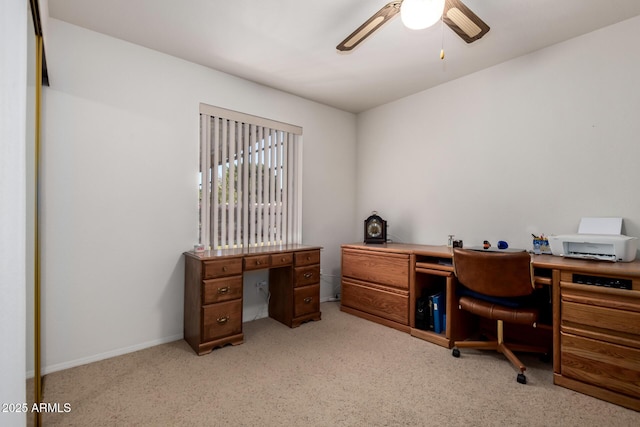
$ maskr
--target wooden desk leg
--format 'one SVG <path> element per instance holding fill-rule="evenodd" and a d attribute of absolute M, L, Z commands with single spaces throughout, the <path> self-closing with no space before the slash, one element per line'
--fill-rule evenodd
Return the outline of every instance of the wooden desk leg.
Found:
<path fill-rule="evenodd" d="M 561 306 L 560 303 L 560 271 L 555 268 L 552 272 L 552 301 L 553 323 L 553 365 L 554 373 L 559 374 L 561 365 L 560 360 L 561 356 L 560 339 Z"/>

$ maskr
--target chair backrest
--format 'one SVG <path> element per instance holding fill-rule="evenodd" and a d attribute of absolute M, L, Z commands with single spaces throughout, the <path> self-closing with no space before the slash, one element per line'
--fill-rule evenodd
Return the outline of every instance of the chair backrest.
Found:
<path fill-rule="evenodd" d="M 459 282 L 473 291 L 486 295 L 496 297 L 516 297 L 530 295 L 533 291 L 531 256 L 526 252 L 486 252 L 454 248 L 453 253 L 453 261 L 455 273 Z"/>

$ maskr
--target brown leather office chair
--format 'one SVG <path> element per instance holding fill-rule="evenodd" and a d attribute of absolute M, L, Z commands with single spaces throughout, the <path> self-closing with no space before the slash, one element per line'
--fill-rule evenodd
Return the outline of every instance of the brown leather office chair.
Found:
<path fill-rule="evenodd" d="M 531 258 L 527 252 L 488 252 L 454 248 L 453 259 L 455 274 L 460 284 L 459 288 L 459 309 L 493 320 L 497 321 L 497 338 L 493 341 L 455 341 L 452 354 L 455 358 L 460 356 L 459 348 L 493 349 L 503 354 L 521 372 L 516 376 L 519 383 L 526 384 L 525 367 L 519 359 L 514 355 L 513 351 L 521 351 L 541 353 L 547 353 L 548 349 L 529 345 L 505 345 L 503 337 L 503 322 L 535 326 L 539 316 L 539 311 L 532 302 L 533 290 Z"/>

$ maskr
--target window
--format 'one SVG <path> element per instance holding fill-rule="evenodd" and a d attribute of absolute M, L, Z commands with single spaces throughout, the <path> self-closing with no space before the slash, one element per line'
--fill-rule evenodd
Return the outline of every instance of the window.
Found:
<path fill-rule="evenodd" d="M 200 103 L 200 242 L 205 248 L 218 249 L 301 243 L 301 197 L 302 129 L 299 127 Z"/>

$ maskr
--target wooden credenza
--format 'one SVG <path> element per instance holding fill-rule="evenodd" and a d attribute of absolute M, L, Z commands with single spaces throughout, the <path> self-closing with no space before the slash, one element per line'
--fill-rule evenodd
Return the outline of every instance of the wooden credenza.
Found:
<path fill-rule="evenodd" d="M 409 332 L 409 306 L 410 268 L 410 254 L 390 251 L 382 253 L 354 248 L 343 248 L 342 255 L 341 310 L 404 331 Z"/>
<path fill-rule="evenodd" d="M 640 412 L 640 261 L 621 263 L 570 259 L 546 255 L 533 255 L 534 282 L 538 288 L 548 289 L 551 308 L 548 325 L 542 324 L 525 335 L 531 338 L 549 337 L 553 346 L 554 383 Z M 457 282 L 454 273 L 451 248 L 439 246 L 388 243 L 380 245 L 350 244 L 342 245 L 342 283 L 341 310 L 378 323 L 408 332 L 417 337 L 448 348 L 456 341 L 465 339 L 478 323 L 469 313 L 458 310 L 456 291 Z M 446 328 L 440 333 L 416 328 L 415 308 L 418 297 L 442 291 L 446 296 Z M 607 285 L 623 283 L 630 289 L 615 289 Z"/>
<path fill-rule="evenodd" d="M 208 251 L 201 253 L 185 252 L 184 324 L 184 338 L 198 355 L 207 354 L 217 347 L 229 344 L 236 345 L 241 344 L 245 338 L 242 329 L 243 272 L 252 270 L 269 269 L 269 316 L 292 328 L 308 321 L 321 319 L 320 304 L 320 247 L 297 245 L 283 245 L 254 248 Z"/>
<path fill-rule="evenodd" d="M 640 407 L 640 261 L 616 263 L 559 258 L 548 255 L 533 256 L 534 268 L 549 270 L 553 286 L 554 380 L 555 384 L 639 411 Z M 622 283 L 630 289 L 614 288 Z"/>
<path fill-rule="evenodd" d="M 446 298 L 447 321 L 444 330 L 439 333 L 418 328 L 416 324 L 415 310 L 417 299 L 423 295 L 443 292 L 447 295 L 455 295 L 455 278 L 453 272 L 451 249 L 445 246 L 437 246 L 406 244 L 342 244 L 342 277 L 341 310 L 354 315 L 407 332 L 416 337 L 450 348 L 455 340 L 462 339 L 467 331 L 467 315 L 454 309 L 458 306 L 454 298 Z"/>

